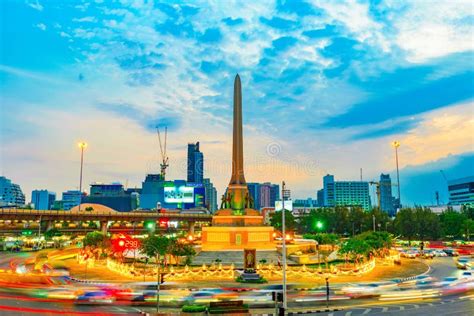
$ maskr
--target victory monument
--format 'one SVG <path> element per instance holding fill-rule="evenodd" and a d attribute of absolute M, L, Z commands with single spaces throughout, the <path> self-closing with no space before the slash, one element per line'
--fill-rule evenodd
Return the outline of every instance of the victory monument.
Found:
<path fill-rule="evenodd" d="M 233 139 L 232 162 L 232 176 L 226 191 L 222 198 L 220 210 L 217 211 L 212 220 L 212 226 L 202 228 L 202 250 L 215 250 L 234 249 L 255 248 L 261 250 L 275 250 L 276 246 L 273 239 L 273 227 L 265 226 L 263 222 L 263 217 L 257 210 L 253 209 L 253 201 L 249 193 L 244 174 L 243 157 L 242 109 L 242 100 L 241 81 L 239 75 L 236 75 L 234 83 L 233 114 Z"/>

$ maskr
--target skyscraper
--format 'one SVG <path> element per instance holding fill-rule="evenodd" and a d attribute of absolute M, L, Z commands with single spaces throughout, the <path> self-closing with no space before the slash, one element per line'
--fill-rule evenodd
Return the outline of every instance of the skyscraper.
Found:
<path fill-rule="evenodd" d="M 204 180 L 203 178 L 203 183 L 205 190 L 205 204 L 208 209 L 211 213 L 214 213 L 217 209 L 218 205 L 217 204 L 217 191 L 215 187 L 213 185 L 209 178 L 205 178 Z"/>
<path fill-rule="evenodd" d="M 260 184 L 258 183 L 247 183 L 248 191 L 249 189 L 249 194 L 252 198 L 254 202 L 254 207 L 256 210 L 260 210 Z"/>
<path fill-rule="evenodd" d="M 247 183 L 249 194 L 254 201 L 254 208 L 258 210 L 264 207 L 275 207 L 275 201 L 279 200 L 280 198 L 279 185 L 266 182 L 264 183 Z"/>
<path fill-rule="evenodd" d="M 0 206 L 21 206 L 25 205 L 25 196 L 22 191 L 19 185 L 11 182 L 11 180 L 3 176 L 0 176 Z"/>
<path fill-rule="evenodd" d="M 191 183 L 203 183 L 203 155 L 199 147 L 199 142 L 195 143 L 188 143 L 187 166 L 187 181 Z"/>
<path fill-rule="evenodd" d="M 328 174 L 323 179 L 324 189 L 323 187 L 324 205 L 325 207 L 344 206 L 359 206 L 366 210 L 370 210 L 371 206 L 370 202 L 369 187 L 368 182 L 358 181 L 334 181 L 334 176 Z"/>
<path fill-rule="evenodd" d="M 49 190 L 33 190 L 32 193 L 31 199 L 31 203 L 34 204 L 34 208 L 37 210 L 51 210 L 56 199 L 56 193 L 48 191 Z"/>
<path fill-rule="evenodd" d="M 381 210 L 387 213 L 391 217 L 395 216 L 395 199 L 392 195 L 392 186 L 391 179 L 389 174 L 381 174 L 379 184 L 380 182 L 380 206 Z"/>
<path fill-rule="evenodd" d="M 69 190 L 62 193 L 62 201 L 64 210 L 69 210 L 74 207 L 80 204 L 84 193 L 78 190 Z"/>

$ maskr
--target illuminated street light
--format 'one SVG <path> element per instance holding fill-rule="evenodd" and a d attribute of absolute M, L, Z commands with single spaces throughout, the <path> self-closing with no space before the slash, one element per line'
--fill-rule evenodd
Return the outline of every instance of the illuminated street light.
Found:
<path fill-rule="evenodd" d="M 316 223 L 316 227 L 319 231 L 320 230 L 322 229 L 324 225 L 323 225 L 322 221 L 317 221 Z"/>
<path fill-rule="evenodd" d="M 396 162 L 397 176 L 398 197 L 398 205 L 401 209 L 401 199 L 400 188 L 399 173 L 398 154 L 398 147 L 400 147 L 400 142 L 396 141 L 395 141 L 391 143 L 395 149 Z"/>

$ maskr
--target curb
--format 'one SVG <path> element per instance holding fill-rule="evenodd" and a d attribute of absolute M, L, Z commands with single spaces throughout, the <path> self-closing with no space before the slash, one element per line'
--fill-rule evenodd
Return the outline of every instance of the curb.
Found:
<path fill-rule="evenodd" d="M 397 279 L 391 280 L 399 283 L 400 283 L 413 280 L 421 276 L 427 275 L 431 270 L 432 269 L 430 265 L 426 265 L 428 266 L 428 269 L 423 273 L 414 276 L 401 279 Z"/>
<path fill-rule="evenodd" d="M 310 310 L 302 312 L 289 312 L 288 315 L 299 315 L 308 314 L 317 313 L 330 312 L 341 311 L 344 309 L 342 308 L 325 308 L 327 309 L 311 310 Z"/>

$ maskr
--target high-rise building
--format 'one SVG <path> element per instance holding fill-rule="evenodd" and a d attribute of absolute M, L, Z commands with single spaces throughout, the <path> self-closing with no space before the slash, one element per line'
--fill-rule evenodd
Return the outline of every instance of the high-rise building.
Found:
<path fill-rule="evenodd" d="M 279 184 L 272 184 L 268 182 L 264 183 L 247 183 L 249 194 L 252 198 L 254 202 L 254 208 L 258 210 L 267 207 L 275 207 L 275 202 L 280 199 Z"/>
<path fill-rule="evenodd" d="M 324 205 L 325 207 L 344 206 L 359 206 L 366 210 L 370 210 L 371 206 L 370 202 L 369 187 L 368 182 L 358 181 L 334 181 L 334 176 L 328 174 L 323 179 L 324 189 L 323 187 Z"/>
<path fill-rule="evenodd" d="M 34 204 L 34 208 L 37 210 L 51 210 L 56 200 L 56 193 L 46 190 L 33 190 L 32 192 L 31 199 L 31 203 Z"/>
<path fill-rule="evenodd" d="M 252 198 L 254 202 L 254 207 L 256 210 L 260 210 L 261 206 L 260 205 L 260 184 L 258 183 L 247 183 L 249 194 Z"/>
<path fill-rule="evenodd" d="M 187 181 L 191 183 L 203 183 L 203 172 L 204 168 L 203 159 L 203 155 L 199 147 L 199 142 L 195 143 L 188 143 L 187 164 Z"/>
<path fill-rule="evenodd" d="M 319 207 L 323 207 L 324 205 L 324 189 L 322 189 L 317 191 L 317 206 Z"/>
<path fill-rule="evenodd" d="M 448 181 L 449 205 L 474 205 L 474 176 L 468 176 L 470 177 L 465 177 Z"/>
<path fill-rule="evenodd" d="M 100 183 L 94 183 L 90 185 L 90 196 L 119 196 L 124 195 L 125 192 L 122 184 L 120 183 L 112 183 L 108 184 Z"/>
<path fill-rule="evenodd" d="M 161 203 L 164 199 L 164 193 L 163 189 L 164 185 L 164 180 L 160 174 L 148 174 L 146 177 L 144 182 L 142 182 L 142 192 L 140 198 L 140 208 L 145 209 L 152 209 L 156 208 L 158 203 L 162 204 Z"/>
<path fill-rule="evenodd" d="M 209 178 L 205 178 L 203 179 L 203 183 L 205 190 L 205 204 L 207 209 L 212 213 L 216 211 L 218 207 L 217 202 L 217 191 L 215 187 L 213 185 Z"/>
<path fill-rule="evenodd" d="M 25 205 L 25 196 L 22 191 L 19 185 L 11 182 L 11 180 L 3 176 L 0 176 L 0 206 L 12 206 L 19 207 Z"/>
<path fill-rule="evenodd" d="M 139 204 L 139 193 L 134 191 L 129 191 L 127 194 L 122 184 L 120 183 L 113 183 L 109 184 L 99 183 L 93 183 L 90 187 L 90 195 L 83 198 L 83 203 L 87 203 L 100 204 L 121 212 L 127 212 L 138 208 Z"/>
<path fill-rule="evenodd" d="M 395 200 L 392 194 L 392 186 L 391 179 L 389 174 L 381 174 L 379 183 L 380 185 L 380 209 L 385 212 L 390 216 L 392 217 L 396 215 Z"/>
<path fill-rule="evenodd" d="M 323 205 L 327 207 L 334 207 L 335 205 L 335 185 L 334 176 L 329 174 L 323 177 L 323 188 L 324 192 L 323 197 L 324 197 L 323 201 L 324 201 Z"/>
<path fill-rule="evenodd" d="M 65 210 L 69 210 L 74 207 L 80 204 L 81 204 L 81 200 L 84 195 L 84 193 L 78 190 L 69 190 L 62 193 L 62 201 L 63 209 Z"/>
<path fill-rule="evenodd" d="M 165 208 L 174 209 L 184 209 L 205 207 L 205 186 L 201 183 L 188 183 L 184 180 L 164 181 L 160 175 L 154 174 L 148 174 L 145 180 L 142 184 L 142 188 L 140 198 L 140 208 L 145 209 Z"/>

